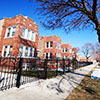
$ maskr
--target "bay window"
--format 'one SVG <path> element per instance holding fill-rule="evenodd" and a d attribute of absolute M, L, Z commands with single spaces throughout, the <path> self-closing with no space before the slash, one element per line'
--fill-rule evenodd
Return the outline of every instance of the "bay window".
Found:
<path fill-rule="evenodd" d="M 22 38 L 29 39 L 27 40 L 35 41 L 35 32 L 32 31 L 28 29 L 24 28 L 22 28 Z"/>
<path fill-rule="evenodd" d="M 22 57 L 34 57 L 34 48 L 25 46 L 20 46 L 19 51 L 19 56 Z"/>

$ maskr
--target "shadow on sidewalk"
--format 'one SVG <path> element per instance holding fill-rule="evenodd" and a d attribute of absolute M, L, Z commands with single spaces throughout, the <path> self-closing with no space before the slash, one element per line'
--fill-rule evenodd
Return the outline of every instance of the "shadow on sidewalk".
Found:
<path fill-rule="evenodd" d="M 90 75 L 78 73 L 76 72 L 69 72 L 80 76 L 85 76 L 90 77 Z"/>

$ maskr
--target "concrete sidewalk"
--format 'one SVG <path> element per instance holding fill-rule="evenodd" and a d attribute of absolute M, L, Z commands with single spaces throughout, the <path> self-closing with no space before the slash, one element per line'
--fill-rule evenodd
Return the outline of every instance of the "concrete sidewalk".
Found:
<path fill-rule="evenodd" d="M 0 100 L 64 100 L 72 91 L 82 80 L 86 74 L 87 75 L 96 65 L 97 64 L 93 64 L 79 69 L 76 69 L 74 72 L 70 73 L 68 73 L 64 74 L 66 75 L 58 76 L 55 78 L 43 80 L 39 80 L 35 82 L 26 84 L 27 85 L 24 85 L 17 89 L 18 88 L 14 88 L 4 91 L 0 91 Z"/>

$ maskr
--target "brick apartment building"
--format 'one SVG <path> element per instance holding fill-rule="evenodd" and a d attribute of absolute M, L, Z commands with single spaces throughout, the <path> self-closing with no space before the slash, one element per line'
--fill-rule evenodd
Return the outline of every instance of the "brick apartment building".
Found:
<path fill-rule="evenodd" d="M 54 36 L 46 36 L 40 37 L 39 42 L 38 46 L 39 44 L 38 50 L 39 48 L 38 57 L 43 58 L 57 58 L 72 59 L 75 55 L 76 59 L 78 56 L 77 55 L 78 49 L 76 48 L 72 48 L 72 45 L 70 44 L 62 44 L 62 42 L 61 38 L 56 36 L 57 35 L 52 35 Z"/>
<path fill-rule="evenodd" d="M 62 41 L 60 37 L 58 37 L 55 35 L 51 36 L 46 36 L 40 37 L 39 42 L 39 48 L 40 52 L 38 52 L 38 56 L 41 58 L 57 58 L 57 57 L 61 58 L 61 45 Z"/>
<path fill-rule="evenodd" d="M 61 47 L 61 54 L 62 58 L 67 59 L 72 59 L 72 45 L 70 44 L 62 44 Z"/>
<path fill-rule="evenodd" d="M 70 44 L 62 44 L 62 39 L 59 37 L 55 35 L 51 36 L 44 36 L 39 39 L 38 26 L 33 20 L 26 16 L 18 15 L 18 16 L 10 18 L 4 18 L 0 20 L 0 56 L 6 57 L 11 56 L 20 56 L 24 58 L 27 58 L 36 57 L 38 53 L 38 57 L 43 58 L 63 58 L 72 59 L 72 57 L 76 56 L 78 51 L 78 49 L 76 48 L 72 48 L 72 45 Z M 38 50 L 39 48 L 39 52 Z"/>
<path fill-rule="evenodd" d="M 4 18 L 0 20 L 0 56 L 6 57 L 11 56 L 20 56 L 24 58 L 37 56 L 38 40 L 39 36 L 38 29 L 38 25 L 34 23 L 36 22 L 34 21 L 28 17 L 26 16 L 18 15 L 18 16 L 10 18 Z"/>
<path fill-rule="evenodd" d="M 77 53 L 78 53 L 78 48 L 72 48 L 72 56 L 73 58 L 77 58 L 78 60 L 79 57 Z"/>

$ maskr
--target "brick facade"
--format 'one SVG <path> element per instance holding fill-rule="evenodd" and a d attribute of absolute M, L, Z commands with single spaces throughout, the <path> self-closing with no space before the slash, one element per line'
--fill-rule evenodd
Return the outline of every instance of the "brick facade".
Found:
<path fill-rule="evenodd" d="M 62 58 L 63 58 L 70 59 L 68 58 L 72 59 L 72 45 L 70 44 L 62 44 L 61 47 L 62 51 L 61 49 L 61 54 Z"/>
<path fill-rule="evenodd" d="M 78 52 L 78 48 L 72 48 L 72 57 L 79 59 Z"/>
<path fill-rule="evenodd" d="M 58 58 L 56 57 L 61 58 L 66 57 L 67 59 L 72 58 L 75 56 L 78 57 L 77 53 L 78 51 L 78 49 L 76 48 L 72 48 L 72 45 L 70 44 L 62 44 L 62 39 L 59 37 L 55 35 L 51 36 L 46 36 L 40 37 L 40 38 L 39 40 L 38 26 L 33 20 L 26 16 L 18 15 L 18 16 L 10 18 L 4 18 L 1 20 L 0 21 L 0 56 L 3 56 L 4 49 L 3 51 L 4 46 L 11 45 L 13 46 L 11 54 L 11 56 L 19 56 L 20 47 L 23 46 L 25 51 L 26 46 L 27 47 L 29 47 L 28 50 L 32 48 L 30 47 L 34 48 L 34 56 L 36 57 L 38 53 L 38 57 L 43 58 Z M 7 37 L 6 34 L 7 36 L 7 31 L 9 27 L 14 27 L 15 25 L 16 29 L 16 30 L 13 37 Z M 24 34 L 27 38 L 23 38 L 22 36 L 23 28 L 25 28 L 25 31 L 24 32 L 28 31 L 30 32 L 31 30 L 31 33 L 34 32 L 34 41 L 30 40 L 29 37 L 31 38 L 32 34 L 31 36 L 30 33 L 27 33 L 27 36 Z"/>
<path fill-rule="evenodd" d="M 34 21 L 28 17 L 26 16 L 18 15 L 18 16 L 10 18 L 5 18 L 1 20 L 0 21 L 0 33 L 1 31 L 0 36 L 0 56 L 2 56 L 2 54 L 3 46 L 8 45 L 12 45 L 13 47 L 11 56 L 19 56 L 19 50 L 20 46 L 26 46 L 34 48 L 34 56 L 37 56 L 38 40 L 39 36 L 38 29 L 38 25 L 34 23 L 36 22 Z M 22 38 L 22 29 L 23 27 L 34 32 L 35 36 L 34 34 L 35 38 L 35 41 L 27 40 L 29 39 Z M 16 28 L 15 35 L 12 37 L 5 37 L 7 29 L 7 28 L 11 27 L 15 26 L 16 26 Z"/>
<path fill-rule="evenodd" d="M 48 36 L 40 37 L 39 43 L 39 47 L 40 53 L 39 51 L 38 56 L 40 56 L 42 58 L 46 58 L 46 53 L 52 53 L 52 58 L 56 58 L 58 53 L 59 55 L 60 53 L 59 57 L 61 58 L 61 45 L 62 41 L 60 37 L 58 37 L 55 35 L 51 36 Z M 46 47 L 46 46 L 48 42 L 48 47 Z M 50 46 L 51 44 L 51 48 Z M 58 45 L 58 46 L 57 47 L 57 45 Z M 49 54 L 49 56 L 50 56 L 50 55 Z"/>

